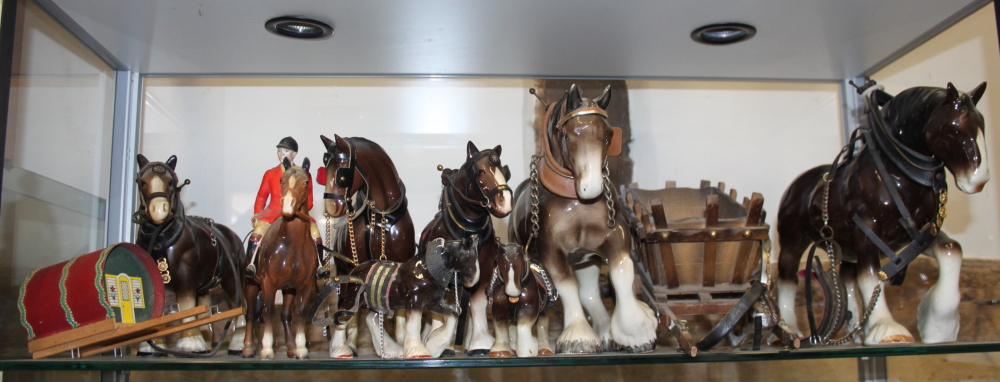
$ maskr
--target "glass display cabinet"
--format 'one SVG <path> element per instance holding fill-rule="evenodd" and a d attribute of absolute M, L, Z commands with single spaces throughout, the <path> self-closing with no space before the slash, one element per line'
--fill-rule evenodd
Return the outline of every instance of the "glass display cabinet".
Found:
<path fill-rule="evenodd" d="M 943 229 L 964 249 L 960 286 L 958 341 L 924 345 L 917 329 L 917 304 L 939 278 L 935 259 L 925 256 L 914 261 L 904 285 L 885 287 L 890 311 L 915 337 L 916 343 L 868 346 L 859 343 L 792 349 L 766 343 L 760 351 L 722 346 L 690 357 L 664 325 L 659 329 L 657 350 L 643 355 L 620 352 L 526 358 L 453 357 L 413 360 L 378 360 L 370 344 L 360 345 L 356 359 L 329 360 L 323 329 L 309 331 L 310 359 L 257 360 L 224 355 L 202 358 L 139 358 L 130 354 L 73 358 L 68 353 L 32 360 L 19 316 L 21 283 L 35 270 L 135 238 L 137 153 L 157 162 L 176 154 L 178 178 L 191 180 L 181 197 L 188 214 L 206 216 L 244 236 L 253 228 L 250 221 L 261 174 L 275 165 L 272 146 L 286 135 L 298 139 L 298 161 L 308 156 L 317 168 L 326 150 L 318 136 L 363 136 L 378 142 L 390 154 L 405 185 L 411 215 L 418 233 L 438 210 L 440 166 L 456 168 L 465 160 L 467 141 L 484 148 L 502 145 L 502 162 L 510 167 L 512 188 L 529 177 L 543 106 L 528 89 L 559 95 L 570 83 L 580 83 L 587 98 L 609 83 L 615 93 L 611 119 L 625 129 L 625 148 L 611 176 L 616 184 L 646 188 L 714 186 L 738 200 L 759 192 L 763 197 L 763 218 L 776 244 L 776 217 L 783 192 L 799 173 L 833 160 L 858 126 L 865 125 L 862 98 L 852 85 L 872 76 L 892 95 L 914 86 L 955 86 L 966 93 L 981 82 L 1000 83 L 997 13 L 991 1 L 832 2 L 775 0 L 763 2 L 510 2 L 381 4 L 311 1 L 283 4 L 179 1 L 5 0 L 0 18 L 0 99 L 5 135 L 0 235 L 0 376 L 13 379 L 43 378 L 44 373 L 100 373 L 105 380 L 169 378 L 177 373 L 212 373 L 213 378 L 244 378 L 253 369 L 257 378 L 320 378 L 320 370 L 338 370 L 344 378 L 562 379 L 595 376 L 611 379 L 677 378 L 767 380 L 802 379 L 801 373 L 817 372 L 816 380 L 997 377 L 994 354 L 1000 351 L 995 270 L 1000 269 L 1000 204 L 995 180 L 977 194 L 950 193 Z M 329 32 L 285 26 L 287 32 L 318 33 L 319 38 L 295 39 L 280 35 L 268 21 L 279 16 L 309 17 L 329 24 Z M 977 105 L 986 123 L 985 151 L 1000 151 L 993 112 L 1000 113 L 1000 99 L 990 87 Z M 719 45 L 696 41 L 699 27 L 730 22 L 741 24 L 707 39 L 741 35 L 745 41 Z M 920 374 L 967 356 L 978 360 L 967 376 Z M 704 336 L 723 314 L 689 317 L 692 333 Z M 310 213 L 321 226 L 342 222 L 325 216 L 320 202 Z M 507 219 L 493 219 L 500 241 L 509 242 Z"/>

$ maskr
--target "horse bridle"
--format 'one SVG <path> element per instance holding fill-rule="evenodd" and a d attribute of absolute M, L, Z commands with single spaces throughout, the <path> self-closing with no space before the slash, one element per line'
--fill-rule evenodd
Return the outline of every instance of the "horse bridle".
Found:
<path fill-rule="evenodd" d="M 496 167 L 500 167 L 501 163 L 499 159 L 499 155 L 492 149 L 487 149 L 478 153 L 466 161 L 462 168 L 466 171 L 468 179 L 478 179 L 478 170 L 476 164 L 480 159 L 486 157 L 489 165 Z M 459 195 L 470 202 L 477 202 L 485 208 L 488 208 L 492 203 L 491 201 L 494 196 L 504 191 L 513 191 L 507 184 L 499 185 L 492 188 L 488 191 L 483 191 L 482 187 L 478 186 L 478 181 L 475 181 L 477 185 L 476 187 L 480 192 L 482 199 L 476 201 L 466 198 L 460 192 Z M 508 166 L 503 164 L 502 169 L 506 182 L 512 177 Z M 452 182 L 452 187 L 455 188 L 455 186 Z"/>
<path fill-rule="evenodd" d="M 187 178 L 182 185 L 178 186 L 178 179 L 175 172 L 168 166 L 165 163 L 153 162 L 144 167 L 136 174 L 135 181 L 139 185 L 142 181 L 143 175 L 149 171 L 153 171 L 156 174 L 170 174 L 171 180 L 167 187 L 166 191 L 154 192 L 147 195 L 144 193 L 140 199 L 140 205 L 141 211 L 146 211 L 151 200 L 161 196 L 170 202 L 172 208 L 174 208 L 179 191 L 185 186 L 191 183 Z"/>
<path fill-rule="evenodd" d="M 334 175 L 335 184 L 339 187 L 345 189 L 345 195 L 324 192 L 323 198 L 334 200 L 345 200 L 349 199 L 350 187 L 353 185 L 355 172 L 358 171 L 367 186 L 367 178 L 361 169 L 356 166 L 356 155 L 352 144 L 346 139 L 343 140 L 347 147 L 347 153 L 341 152 L 334 155 L 329 151 L 325 153 L 323 159 L 324 167 L 329 168 L 335 158 L 337 160 L 342 160 L 346 159 L 348 162 L 346 167 L 338 167 Z M 349 204 L 347 208 L 352 208 Z"/>

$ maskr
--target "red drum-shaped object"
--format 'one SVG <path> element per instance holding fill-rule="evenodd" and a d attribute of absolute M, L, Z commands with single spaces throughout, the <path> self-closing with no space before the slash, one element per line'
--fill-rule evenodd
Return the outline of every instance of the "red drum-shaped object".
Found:
<path fill-rule="evenodd" d="M 98 251 L 76 257 L 70 260 L 37 270 L 28 276 L 21 288 L 18 303 L 21 323 L 27 331 L 29 341 L 42 338 L 107 319 L 112 318 L 121 323 L 137 323 L 161 316 L 164 302 L 164 285 L 156 264 L 148 253 L 136 245 L 128 243 L 119 243 Z"/>

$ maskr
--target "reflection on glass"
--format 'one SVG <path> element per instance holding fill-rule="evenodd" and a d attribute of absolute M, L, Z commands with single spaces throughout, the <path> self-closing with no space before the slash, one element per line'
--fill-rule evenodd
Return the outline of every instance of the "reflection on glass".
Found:
<path fill-rule="evenodd" d="M 0 296 L 16 299 L 19 285 L 31 271 L 101 248 L 106 244 L 106 220 L 110 173 L 110 157 L 114 91 L 114 71 L 31 1 L 18 4 L 18 20 L 13 61 L 0 212 Z M 26 357 L 25 335 L 18 322 L 16 304 L 0 304 L 0 322 L 10 323 L 0 326 L 0 358 Z"/>

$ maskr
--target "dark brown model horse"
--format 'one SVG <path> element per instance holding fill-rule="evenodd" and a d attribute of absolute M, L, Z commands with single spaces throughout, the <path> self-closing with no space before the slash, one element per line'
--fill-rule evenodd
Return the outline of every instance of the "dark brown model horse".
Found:
<path fill-rule="evenodd" d="M 446 298 L 447 293 L 453 293 L 463 286 L 472 288 L 478 281 L 480 276 L 477 251 L 478 237 L 473 235 L 463 240 L 446 241 L 440 238 L 429 242 L 422 253 L 404 263 L 389 261 L 366 261 L 353 270 L 349 277 L 338 277 L 343 287 L 338 311 L 332 320 L 341 325 L 346 324 L 362 305 L 369 309 L 366 320 L 377 355 L 384 358 L 427 358 L 440 356 L 440 352 L 432 353 L 421 340 L 422 316 L 425 311 L 448 317 L 452 323 L 462 310 L 457 303 L 449 304 Z M 385 315 L 391 316 L 396 310 L 405 310 L 406 322 L 402 347 L 398 342 L 386 335 L 382 320 Z M 453 331 L 455 326 L 444 326 L 439 331 Z"/>
<path fill-rule="evenodd" d="M 177 305 L 182 310 L 193 308 L 200 302 L 204 305 L 210 305 L 209 290 L 221 283 L 229 303 L 234 307 L 242 304 L 242 295 L 234 268 L 241 269 L 245 256 L 239 236 L 224 225 L 216 224 L 210 219 L 186 215 L 180 199 L 180 191 L 189 181 L 180 186 L 175 171 L 177 157 L 172 155 L 166 162 L 151 162 L 140 153 L 137 157 L 138 171 L 135 178 L 140 195 L 140 209 L 133 214 L 132 220 L 138 227 L 135 244 L 147 250 L 159 264 L 165 283 L 175 291 Z M 189 352 L 202 352 L 210 350 L 199 329 L 191 329 L 183 332 L 174 350 Z M 243 349 L 239 333 L 230 340 L 230 353 Z M 139 354 L 152 352 L 144 343 Z"/>
<path fill-rule="evenodd" d="M 540 265 L 527 260 L 523 247 L 517 244 L 506 244 L 501 246 L 503 252 L 498 257 L 487 289 L 496 335 L 496 340 L 490 352 L 490 357 L 510 357 L 515 355 L 512 350 L 516 350 L 516 356 L 521 357 L 548 356 L 553 354 L 548 337 L 548 317 L 544 312 L 554 306 L 557 296 L 548 275 Z M 509 325 L 515 325 L 515 333 L 509 333 Z M 537 337 L 532 332 L 533 327 L 537 332 Z M 514 349 L 510 345 L 511 341 L 515 343 Z"/>
<path fill-rule="evenodd" d="M 348 275 L 355 265 L 366 261 L 379 259 L 384 255 L 387 260 L 405 262 L 414 256 L 416 243 L 412 221 L 408 211 L 404 185 L 398 175 L 391 159 L 378 144 L 361 137 L 345 138 L 336 135 L 334 140 L 320 136 L 327 151 L 324 155 L 325 177 L 325 213 L 331 217 L 348 216 L 349 229 L 340 229 L 332 244 L 335 251 L 352 259 L 348 262 L 337 261 L 337 274 Z M 352 329 L 351 334 L 356 334 L 355 325 L 339 325 L 334 327 L 329 352 L 331 358 L 353 358 L 356 339 L 354 335 L 348 340 L 348 326 Z M 402 333 L 403 318 L 401 314 L 397 318 L 397 334 Z"/>
<path fill-rule="evenodd" d="M 631 235 L 623 215 L 615 207 L 616 191 L 606 176 L 606 157 L 620 153 L 620 134 L 616 135 L 607 122 L 606 108 L 610 100 L 610 85 L 599 98 L 592 100 L 583 98 L 574 84 L 564 97 L 548 108 L 543 147 L 545 156 L 533 161 L 532 179 L 519 186 L 510 227 L 512 240 L 525 246 L 531 256 L 536 256 L 549 273 L 563 301 L 564 315 L 564 329 L 556 344 L 557 351 L 567 353 L 595 353 L 607 349 L 623 348 L 631 353 L 652 351 L 655 345 L 657 321 L 654 311 L 633 294 L 634 264 L 630 254 Z M 617 298 L 614 313 L 609 317 L 600 297 L 598 278 L 600 270 L 598 263 L 591 260 L 605 261 L 610 266 L 610 276 Z M 537 227 L 532 224 L 532 208 L 537 205 Z M 581 299 L 595 325 L 592 329 L 581 304 Z M 530 185 L 532 189 L 530 194 L 524 192 Z"/>
<path fill-rule="evenodd" d="M 307 204 L 310 178 L 308 171 L 310 164 L 307 157 L 301 167 L 293 166 L 286 158 L 283 164 L 285 171 L 281 178 L 281 195 L 282 217 L 270 226 L 259 243 L 259 268 L 252 279 L 246 279 L 245 296 L 256 296 L 262 292 L 264 306 L 261 312 L 264 324 L 260 355 L 261 359 L 274 359 L 272 319 L 276 292 L 282 290 L 284 299 L 282 317 L 288 358 L 307 359 L 305 326 L 308 321 L 307 313 L 315 290 L 316 270 L 318 266 L 317 252 L 310 233 L 310 218 Z M 243 357 L 251 357 L 255 354 L 253 324 L 246 326 Z M 252 308 L 247 310 L 247 321 L 253 323 L 256 309 Z M 292 312 L 293 306 L 296 310 L 293 317 Z"/>
<path fill-rule="evenodd" d="M 975 108 L 985 89 L 985 82 L 967 94 L 959 92 L 949 83 L 947 88 L 916 87 L 903 91 L 894 97 L 873 89 L 867 97 L 871 127 L 861 130 L 864 148 L 854 154 L 854 139 L 844 150 L 845 161 L 835 161 L 834 166 L 819 166 L 800 175 L 785 192 L 779 208 L 778 231 L 780 236 L 779 281 L 779 303 L 782 315 L 791 328 L 797 329 L 794 307 L 798 265 L 803 252 L 811 243 L 830 238 L 842 248 L 841 278 L 847 289 L 848 304 L 855 313 L 853 321 L 864 314 L 876 287 L 881 288 L 881 281 L 904 275 L 906 264 L 922 252 L 936 256 L 942 276 L 918 307 L 918 326 L 924 342 L 955 341 L 958 330 L 958 278 L 962 253 L 960 245 L 939 231 L 946 213 L 947 188 L 944 167 L 951 171 L 960 190 L 966 193 L 979 193 L 988 180 L 983 117 Z M 880 294 L 864 326 L 866 344 L 914 341 L 909 331 L 893 319 L 884 300 L 884 294 Z M 824 199 L 828 199 L 828 226 L 824 226 Z M 883 266 L 879 255 L 884 255 L 891 260 Z"/>
<path fill-rule="evenodd" d="M 444 186 L 439 204 L 439 211 L 422 232 L 419 244 L 421 248 L 434 239 L 443 238 L 448 240 L 465 239 L 475 234 L 481 239 L 478 249 L 481 269 L 493 269 L 493 262 L 501 251 L 495 237 L 491 216 L 502 218 L 510 214 L 512 203 L 511 190 L 507 184 L 511 171 L 500 162 L 502 148 L 499 144 L 494 148 L 480 151 L 470 140 L 467 145 L 467 160 L 458 170 L 442 169 L 442 182 Z M 487 355 L 495 340 L 489 333 L 486 313 L 487 301 L 485 290 L 489 278 L 480 278 L 478 286 L 473 292 L 468 306 L 472 324 L 468 326 L 470 334 L 465 337 L 465 349 L 469 355 Z M 454 331 L 435 331 L 446 335 L 427 338 L 427 345 L 433 354 L 443 352 L 454 339 Z M 445 322 L 444 326 L 452 325 L 456 322 Z"/>

